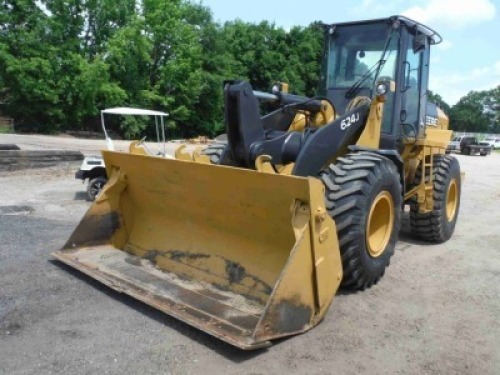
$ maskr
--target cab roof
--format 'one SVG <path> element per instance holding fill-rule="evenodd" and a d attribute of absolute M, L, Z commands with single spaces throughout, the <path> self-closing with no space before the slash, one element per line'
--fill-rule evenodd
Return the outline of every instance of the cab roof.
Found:
<path fill-rule="evenodd" d="M 399 15 L 395 15 L 390 17 L 377 19 L 348 22 L 328 24 L 324 24 L 325 28 L 330 28 L 338 26 L 356 25 L 387 22 L 387 23 L 398 24 L 396 23 L 402 24 L 411 30 L 414 30 L 418 32 L 427 36 L 429 41 L 429 44 L 433 45 L 441 43 L 443 39 L 436 31 L 429 27 L 409 18 L 405 16 Z"/>

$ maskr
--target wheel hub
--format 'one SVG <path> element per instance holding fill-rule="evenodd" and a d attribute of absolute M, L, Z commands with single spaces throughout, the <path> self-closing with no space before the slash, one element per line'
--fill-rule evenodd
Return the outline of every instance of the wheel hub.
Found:
<path fill-rule="evenodd" d="M 379 257 L 384 251 L 390 239 L 394 223 L 394 203 L 391 194 L 387 191 L 382 191 L 377 196 L 372 203 L 368 217 L 366 232 L 366 245 L 370 256 L 374 258 Z"/>
<path fill-rule="evenodd" d="M 458 194 L 457 181 L 454 179 L 452 179 L 449 184 L 447 193 L 446 198 L 446 214 L 448 222 L 451 222 L 454 218 L 455 217 L 458 200 Z"/>

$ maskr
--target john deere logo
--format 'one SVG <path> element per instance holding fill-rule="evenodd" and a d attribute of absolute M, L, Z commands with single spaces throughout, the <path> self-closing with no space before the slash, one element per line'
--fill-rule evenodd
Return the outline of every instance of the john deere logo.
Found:
<path fill-rule="evenodd" d="M 437 126 L 437 118 L 435 117 L 430 116 L 426 116 L 426 125 L 435 126 Z"/>

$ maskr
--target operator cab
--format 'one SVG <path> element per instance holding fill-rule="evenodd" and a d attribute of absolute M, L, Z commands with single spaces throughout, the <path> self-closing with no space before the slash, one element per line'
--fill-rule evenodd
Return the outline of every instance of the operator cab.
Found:
<path fill-rule="evenodd" d="M 406 17 L 394 16 L 386 19 L 329 25 L 325 25 L 325 50 L 324 63 L 321 78 L 321 87 L 325 90 L 324 94 L 335 106 L 337 113 L 344 113 L 353 99 L 362 95 L 372 99 L 377 80 L 391 80 L 395 82 L 396 91 L 387 93 L 384 109 L 380 147 L 384 149 L 398 149 L 405 140 L 424 137 L 426 122 L 426 110 L 429 70 L 429 46 L 439 43 L 442 39 L 435 31 Z"/>

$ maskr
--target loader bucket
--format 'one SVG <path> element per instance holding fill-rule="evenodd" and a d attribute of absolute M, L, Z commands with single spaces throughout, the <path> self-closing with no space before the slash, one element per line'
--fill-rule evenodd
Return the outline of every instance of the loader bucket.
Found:
<path fill-rule="evenodd" d="M 125 293 L 187 323 L 242 349 L 253 349 L 269 345 L 271 339 L 301 333 L 315 326 L 324 315 L 340 283 L 342 272 L 335 225 L 325 210 L 322 183 L 316 179 L 267 174 L 249 170 L 116 152 L 103 151 L 109 182 L 85 215 L 64 247 L 53 254 L 55 258 L 120 292 Z"/>

